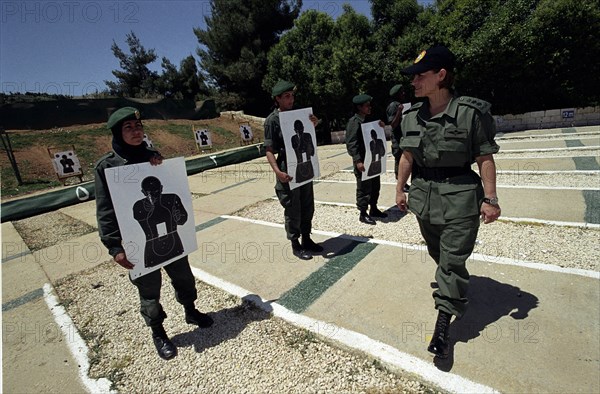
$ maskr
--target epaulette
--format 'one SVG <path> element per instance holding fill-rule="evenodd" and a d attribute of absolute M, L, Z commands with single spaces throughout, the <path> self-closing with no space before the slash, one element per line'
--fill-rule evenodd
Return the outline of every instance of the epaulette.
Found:
<path fill-rule="evenodd" d="M 114 157 L 115 153 L 113 152 L 108 152 L 99 159 L 98 158 L 97 162 L 96 162 L 94 167 L 96 167 L 103 161 L 109 158 Z"/>
<path fill-rule="evenodd" d="M 424 102 L 423 101 L 419 101 L 419 102 L 414 103 L 411 107 L 404 112 L 404 114 L 408 113 L 409 112 L 418 110 L 422 106 Z"/>
<path fill-rule="evenodd" d="M 459 105 L 464 105 L 469 106 L 478 110 L 482 113 L 486 113 L 490 110 L 491 106 L 492 105 L 488 102 L 477 98 L 466 96 L 461 96 L 458 100 Z"/>

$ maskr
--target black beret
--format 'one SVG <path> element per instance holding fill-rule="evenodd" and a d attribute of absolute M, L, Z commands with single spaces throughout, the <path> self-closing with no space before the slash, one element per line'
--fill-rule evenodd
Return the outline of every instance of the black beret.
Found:
<path fill-rule="evenodd" d="M 412 65 L 402 70 L 401 72 L 406 75 L 410 75 L 419 74 L 431 70 L 445 69 L 449 71 L 453 70 L 455 66 L 455 56 L 446 46 L 435 46 L 421 52 Z"/>

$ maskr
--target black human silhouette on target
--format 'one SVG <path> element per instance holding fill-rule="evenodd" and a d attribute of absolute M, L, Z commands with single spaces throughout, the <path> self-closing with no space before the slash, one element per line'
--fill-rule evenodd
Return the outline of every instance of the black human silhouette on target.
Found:
<path fill-rule="evenodd" d="M 377 133 L 373 128 L 371 134 L 372 141 L 370 141 L 369 145 L 371 153 L 372 161 L 366 174 L 369 176 L 380 174 L 382 170 L 381 161 L 385 153 L 385 147 L 382 139 L 378 138 Z"/>
<path fill-rule="evenodd" d="M 201 131 L 199 136 L 201 141 L 201 145 L 207 145 L 208 141 L 208 137 L 204 131 Z"/>
<path fill-rule="evenodd" d="M 64 174 L 71 173 L 75 172 L 74 171 L 73 167 L 75 163 L 74 162 L 71 158 L 67 157 L 67 155 L 63 154 L 60 163 L 62 165 Z"/>
<path fill-rule="evenodd" d="M 292 147 L 296 154 L 297 164 L 295 176 L 295 182 L 300 183 L 306 181 L 314 177 L 314 172 L 311 160 L 315 153 L 315 149 L 310 133 L 304 133 L 304 126 L 301 120 L 296 120 L 294 123 L 294 129 L 296 133 L 291 139 Z M 303 157 L 305 153 L 307 157 Z"/>
<path fill-rule="evenodd" d="M 153 176 L 148 176 L 141 181 L 141 190 L 145 197 L 134 204 L 133 209 L 133 215 L 143 229 L 146 239 L 144 254 L 144 267 L 154 267 L 182 254 L 184 250 L 182 242 L 177 231 L 177 225 L 183 225 L 187 220 L 188 215 L 178 195 L 174 194 L 162 194 L 163 187 L 159 179 Z"/>

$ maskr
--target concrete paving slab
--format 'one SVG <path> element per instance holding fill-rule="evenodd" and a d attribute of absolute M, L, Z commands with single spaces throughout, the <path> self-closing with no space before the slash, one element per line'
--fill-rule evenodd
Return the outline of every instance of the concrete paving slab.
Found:
<path fill-rule="evenodd" d="M 512 158 L 503 158 L 499 156 L 494 158 L 496 165 L 498 171 L 600 171 L 600 165 L 597 157 L 592 156 L 570 157 L 560 157 L 546 158 L 534 157 Z M 477 172 L 477 165 L 474 163 L 473 167 Z"/>
<path fill-rule="evenodd" d="M 600 335 L 598 326 L 600 293 L 597 279 L 477 261 L 467 264 L 472 276 L 469 291 L 470 309 L 463 319 L 452 322 L 451 335 L 456 345 L 449 361 L 437 363 L 437 367 L 505 392 L 598 392 L 600 388 Z M 376 249 L 333 286 L 305 312 L 308 316 L 359 332 L 425 360 L 433 360 L 426 348 L 432 334 L 437 313 L 434 309 L 429 284 L 433 280 L 435 264 L 428 256 L 424 263 L 418 253 L 380 244 Z"/>
<path fill-rule="evenodd" d="M 97 229 L 96 209 L 96 205 L 95 200 L 86 202 L 60 209 L 59 212 L 67 215 L 82 221 Z"/>
<path fill-rule="evenodd" d="M 101 242 L 97 233 L 93 232 L 77 238 L 34 252 L 33 257 L 43 270 L 51 283 L 54 283 L 60 279 L 83 270 L 89 269 L 97 265 L 112 259 L 104 246 Z"/>
<path fill-rule="evenodd" d="M 554 139 L 533 139 L 513 141 L 514 140 L 501 140 L 497 142 L 501 150 L 530 149 L 564 148 L 578 147 L 585 146 L 592 148 L 600 147 L 600 136 L 587 136 L 568 138 L 568 135 L 564 139 L 560 138 Z"/>
<path fill-rule="evenodd" d="M 600 192 L 575 189 L 507 187 L 499 186 L 497 192 L 502 208 L 502 216 L 518 218 L 529 218 L 553 221 L 588 223 L 600 223 L 600 214 L 595 214 L 595 208 L 591 203 L 594 195 Z M 322 201 L 355 204 L 355 190 L 356 186 L 354 182 L 317 182 L 315 186 L 315 200 Z M 379 206 L 388 207 L 395 205 L 395 185 L 383 183 L 379 200 Z"/>
<path fill-rule="evenodd" d="M 2 313 L 2 338 L 3 348 L 2 367 L 3 393 L 83 393 L 88 391 L 82 384 L 78 374 L 78 365 L 70 351 L 66 342 L 70 340 L 64 336 L 62 331 L 56 323 L 43 298 L 40 297 L 26 304 Z"/>
<path fill-rule="evenodd" d="M 226 220 L 206 230 L 197 232 L 199 250 L 189 256 L 190 263 L 194 266 L 220 278 L 234 283 L 250 291 L 257 292 L 265 299 L 277 299 L 290 288 L 290 283 L 295 284 L 320 267 L 325 263 L 325 259 L 316 257 L 308 261 L 302 261 L 293 255 L 290 243 L 286 238 L 284 228 L 278 227 L 260 226 L 252 223 L 233 220 Z M 337 249 L 339 245 L 329 240 L 325 247 Z M 320 242 L 322 237 L 315 236 L 315 241 Z"/>

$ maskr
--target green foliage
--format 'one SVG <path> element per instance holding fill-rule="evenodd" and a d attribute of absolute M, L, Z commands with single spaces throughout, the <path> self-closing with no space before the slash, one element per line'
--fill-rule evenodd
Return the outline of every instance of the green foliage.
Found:
<path fill-rule="evenodd" d="M 206 30 L 198 28 L 193 30 L 202 46 L 198 51 L 202 68 L 206 74 L 210 83 L 217 87 L 225 95 L 217 97 L 219 107 L 225 109 L 242 109 L 255 114 L 262 114 L 266 113 L 265 104 L 269 100 L 268 93 L 262 90 L 261 84 L 267 68 L 267 51 L 279 41 L 280 34 L 291 27 L 302 5 L 302 0 L 211 0 L 211 15 L 205 18 L 207 26 Z"/>
<path fill-rule="evenodd" d="M 127 54 L 118 46 L 114 40 L 111 49 L 114 55 L 119 61 L 120 66 L 122 70 L 116 70 L 112 71 L 113 75 L 117 78 L 117 82 L 109 81 L 104 81 L 109 88 L 111 94 L 129 97 L 152 97 L 156 92 L 156 81 L 158 77 L 157 73 L 150 70 L 147 66 L 158 58 L 153 49 L 147 50 L 142 46 L 138 38 L 132 30 L 126 37 L 126 42 L 129 48 L 130 55 Z"/>
<path fill-rule="evenodd" d="M 349 103 L 353 94 L 365 92 L 374 96 L 374 114 L 379 115 L 387 103 L 389 87 L 401 82 L 410 93 L 410 78 L 400 73 L 422 50 L 437 44 L 447 45 L 457 56 L 457 76 L 455 85 L 457 93 L 475 96 L 492 102 L 494 114 L 517 113 L 556 108 L 596 105 L 600 102 L 599 62 L 593 60 L 600 49 L 597 33 L 600 29 L 600 8 L 597 0 L 438 0 L 432 6 L 422 7 L 414 0 L 371 0 L 372 21 L 353 11 L 350 6 L 345 5 L 344 12 L 336 21 L 324 13 L 308 10 L 297 19 L 294 28 L 285 33 L 269 53 L 268 73 L 263 80 L 263 88 L 269 89 L 278 78 L 290 79 L 299 85 L 297 105 L 312 105 L 319 112 L 330 116 L 330 124 L 341 129 L 348 115 Z"/>
<path fill-rule="evenodd" d="M 195 100 L 199 94 L 208 92 L 197 66 L 195 58 L 190 55 L 182 60 L 180 65 L 179 70 L 165 57 L 162 58 L 162 63 L 163 73 L 158 79 L 156 83 L 157 91 L 165 97 L 169 97 L 179 99 Z"/>

